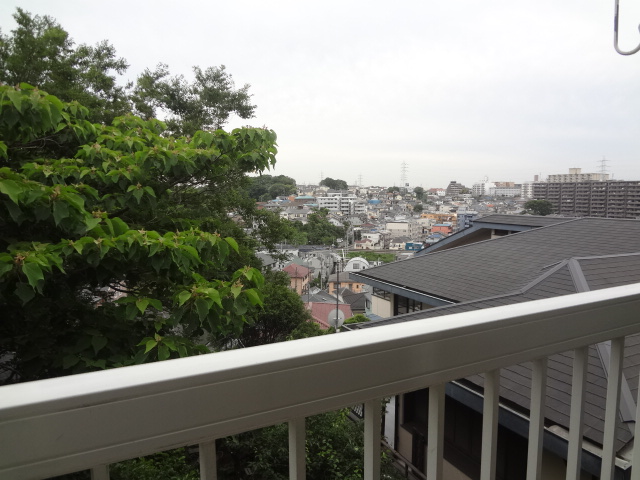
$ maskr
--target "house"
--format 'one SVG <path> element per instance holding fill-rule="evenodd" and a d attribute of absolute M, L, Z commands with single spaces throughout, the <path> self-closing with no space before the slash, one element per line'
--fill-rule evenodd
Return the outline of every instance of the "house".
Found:
<path fill-rule="evenodd" d="M 352 291 L 348 288 L 344 287 L 339 289 L 338 297 L 340 300 L 349 305 L 352 311 L 353 315 L 360 314 L 365 314 L 370 303 L 365 292 L 357 293 Z"/>
<path fill-rule="evenodd" d="M 453 225 L 451 222 L 448 222 L 444 223 L 434 224 L 431 229 L 432 234 L 433 233 L 441 233 L 445 235 L 449 235 L 454 232 L 453 231 Z"/>
<path fill-rule="evenodd" d="M 640 282 L 640 221 L 634 220 L 594 218 L 553 218 L 539 217 L 511 219 L 496 215 L 477 220 L 469 233 L 461 232 L 443 248 L 430 247 L 409 260 L 382 265 L 353 275 L 373 287 L 372 313 L 391 318 L 350 326 L 350 329 L 372 328 L 417 320 L 425 322 L 461 311 L 478 310 L 500 305 L 508 305 Z M 478 374 L 448 383 L 446 389 L 444 461 L 456 479 L 479 478 L 480 466 L 482 412 L 485 378 Z M 526 453 L 531 392 L 532 367 L 529 362 L 500 370 L 500 403 L 497 478 L 514 479 L 525 477 Z M 573 351 L 549 356 L 547 370 L 543 473 L 544 479 L 564 478 L 564 463 L 567 458 Z M 606 399 L 606 388 L 611 347 L 607 342 L 589 347 L 586 391 L 588 411 L 584 416 L 582 463 L 583 478 L 592 478 L 600 473 Z M 634 440 L 635 401 L 640 370 L 640 334 L 626 337 L 619 421 L 615 432 L 616 478 L 627 478 L 631 461 L 629 453 Z M 419 390 L 395 398 L 395 449 L 417 469 L 423 471 L 426 452 L 426 390 Z M 607 231 L 606 241 L 593 233 Z M 503 235 L 494 235 L 496 230 L 507 232 Z"/>
<path fill-rule="evenodd" d="M 336 310 L 339 310 L 338 315 L 344 319 L 352 317 L 353 315 L 350 305 L 345 303 L 327 302 L 308 302 L 307 307 L 310 311 L 314 321 L 320 325 L 321 329 L 325 330 L 331 327 L 331 322 L 336 314 Z"/>
<path fill-rule="evenodd" d="M 298 295 L 301 295 L 307 290 L 311 275 L 310 274 L 310 269 L 302 265 L 299 265 L 293 262 L 283 268 L 283 271 L 289 275 L 290 279 L 290 288 L 298 293 Z"/>
<path fill-rule="evenodd" d="M 360 280 L 355 278 L 352 273 L 346 272 L 341 272 L 338 274 L 333 274 L 328 277 L 328 292 L 332 294 L 332 295 L 336 295 L 338 290 L 338 286 L 347 288 L 353 292 L 360 293 L 364 291 L 365 284 Z"/>
<path fill-rule="evenodd" d="M 356 240 L 354 243 L 354 248 L 358 250 L 370 250 L 373 248 L 373 244 L 372 240 L 368 238 L 365 238 L 361 240 Z"/>
<path fill-rule="evenodd" d="M 392 238 L 399 237 L 408 237 L 412 238 L 420 234 L 422 230 L 421 226 L 416 222 L 412 220 L 405 220 L 403 221 L 400 220 L 396 221 L 391 221 L 386 223 L 385 228 L 390 234 Z"/>

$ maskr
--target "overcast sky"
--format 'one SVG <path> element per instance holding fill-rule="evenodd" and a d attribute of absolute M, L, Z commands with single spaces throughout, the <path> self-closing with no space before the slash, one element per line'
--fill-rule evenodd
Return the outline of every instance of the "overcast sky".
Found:
<path fill-rule="evenodd" d="M 278 133 L 278 163 L 273 173 L 291 176 L 301 183 L 315 183 L 327 176 L 365 185 L 401 185 L 404 162 L 410 186 L 444 187 L 453 179 L 469 186 L 486 176 L 493 181 L 528 181 L 536 174 L 567 173 L 569 167 L 581 167 L 584 172 L 599 171 L 601 158 L 606 157 L 609 172 L 619 179 L 640 179 L 640 54 L 624 58 L 613 51 L 613 0 L 531 0 L 385 1 L 325 1 L 320 2 L 247 0 L 219 1 L 171 1 L 1 0 L 0 27 L 5 34 L 16 26 L 11 16 L 17 5 L 32 13 L 55 17 L 77 43 L 93 44 L 106 38 L 131 65 L 125 77 L 132 80 L 142 71 L 163 61 L 173 73 L 191 77 L 191 66 L 225 65 L 239 87 L 249 82 L 258 113 L 248 124 L 272 128 Z M 620 42 L 627 51 L 639 45 L 640 1 L 621 0 Z M 229 128 L 248 123 L 242 120 L 233 120 Z"/>

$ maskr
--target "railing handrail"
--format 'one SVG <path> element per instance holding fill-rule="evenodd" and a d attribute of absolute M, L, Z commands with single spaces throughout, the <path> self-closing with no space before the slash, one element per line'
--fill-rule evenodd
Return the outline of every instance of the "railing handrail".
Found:
<path fill-rule="evenodd" d="M 119 369 L 0 387 L 0 478 L 24 478 L 55 475 L 245 431 L 425 387 L 622 336 L 640 332 L 640 284 L 626 286 L 386 326 L 358 331 Z"/>

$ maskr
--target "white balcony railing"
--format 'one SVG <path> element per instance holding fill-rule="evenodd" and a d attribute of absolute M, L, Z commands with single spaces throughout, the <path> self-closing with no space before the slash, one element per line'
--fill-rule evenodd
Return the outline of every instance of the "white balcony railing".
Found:
<path fill-rule="evenodd" d="M 279 344 L 9 386 L 0 387 L 0 479 L 42 478 L 92 468 L 93 479 L 107 479 L 109 463 L 181 446 L 200 444 L 201 478 L 215 479 L 215 439 L 277 423 L 290 422 L 290 478 L 305 479 L 304 417 L 356 404 L 365 403 L 365 479 L 379 479 L 380 399 L 399 393 L 430 387 L 427 478 L 435 480 L 442 477 L 442 462 L 445 383 L 483 371 L 485 376 L 482 478 L 493 478 L 495 467 L 499 368 L 533 360 L 528 479 L 539 478 L 544 412 L 546 356 L 575 349 L 578 362 L 574 372 L 567 478 L 579 479 L 580 466 L 582 397 L 586 346 L 612 339 L 612 347 L 601 479 L 612 479 L 615 463 L 614 439 L 625 336 L 640 332 L 640 284 L 550 299 Z"/>

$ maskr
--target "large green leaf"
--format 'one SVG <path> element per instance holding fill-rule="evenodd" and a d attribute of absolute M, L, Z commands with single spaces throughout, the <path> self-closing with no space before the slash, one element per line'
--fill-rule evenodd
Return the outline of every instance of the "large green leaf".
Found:
<path fill-rule="evenodd" d="M 19 200 L 19 195 L 24 191 L 24 187 L 20 185 L 16 182 L 8 179 L 0 180 L 0 193 L 2 193 L 9 196 L 9 197 L 14 203 L 18 204 Z"/>
<path fill-rule="evenodd" d="M 44 276 L 41 267 L 36 263 L 29 262 L 31 263 L 24 263 L 22 267 L 22 271 L 27 277 L 28 281 L 32 288 L 37 288 L 39 281 L 44 280 Z"/>
<path fill-rule="evenodd" d="M 199 318 L 201 322 L 206 318 L 209 312 L 210 305 L 208 301 L 201 297 L 200 297 L 195 300 L 195 305 Z"/>

